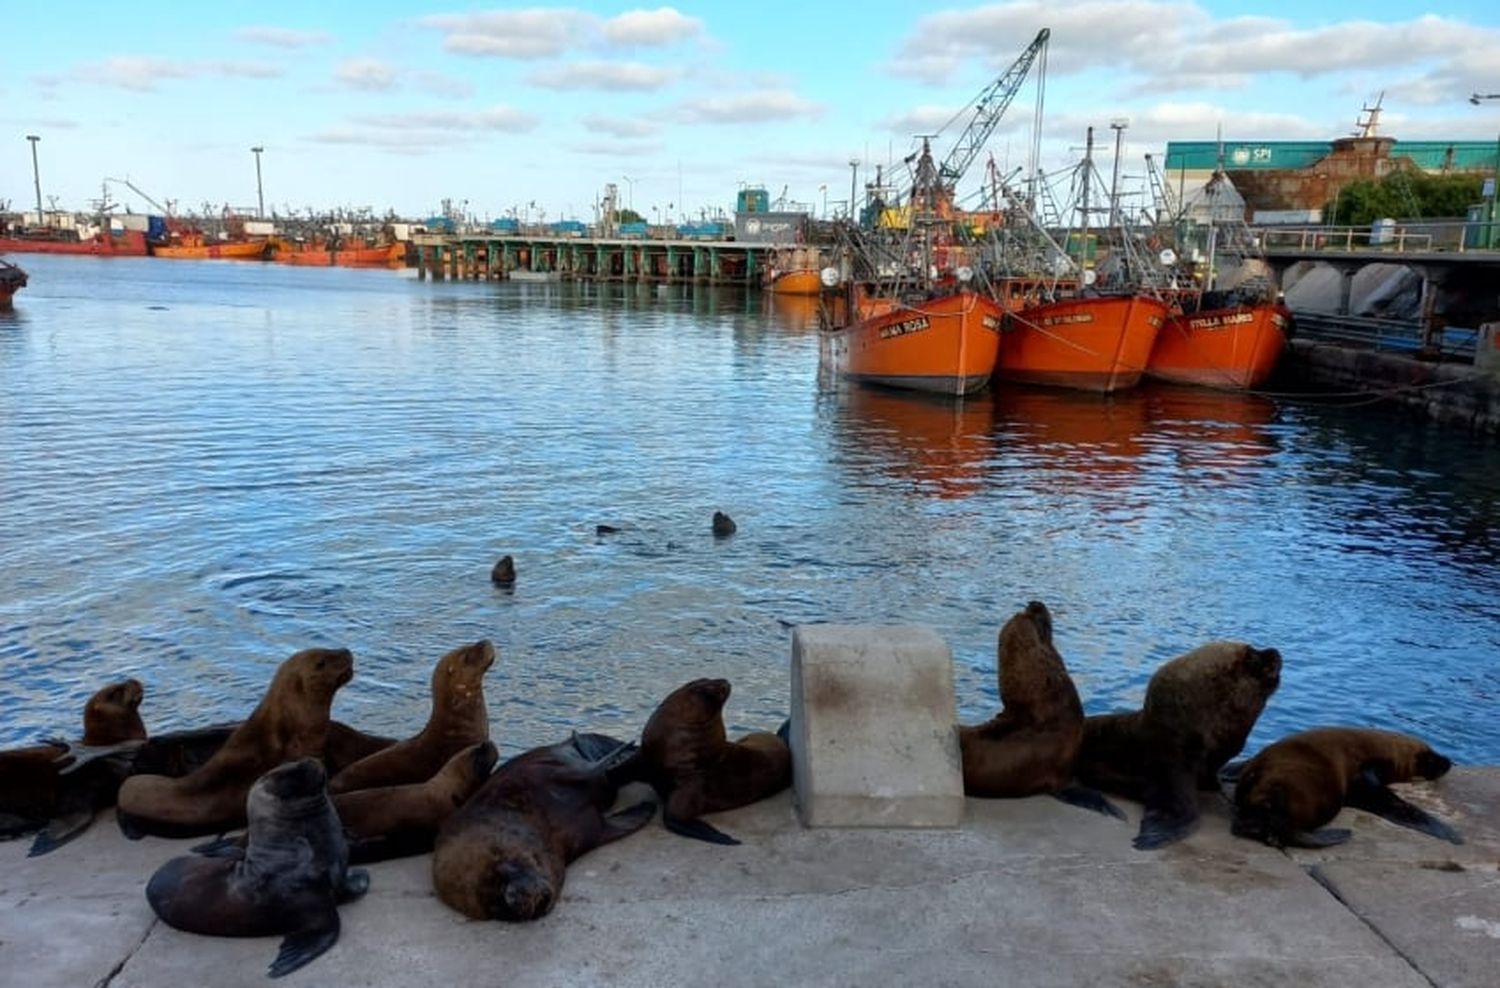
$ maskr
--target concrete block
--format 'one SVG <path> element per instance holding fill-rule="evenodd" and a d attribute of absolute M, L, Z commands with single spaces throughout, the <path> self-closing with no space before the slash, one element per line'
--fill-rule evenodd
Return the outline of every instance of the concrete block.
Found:
<path fill-rule="evenodd" d="M 932 629 L 915 626 L 801 625 L 792 635 L 791 734 L 796 802 L 803 825 L 811 827 L 957 827 L 961 821 L 964 803 L 950 648 Z"/>

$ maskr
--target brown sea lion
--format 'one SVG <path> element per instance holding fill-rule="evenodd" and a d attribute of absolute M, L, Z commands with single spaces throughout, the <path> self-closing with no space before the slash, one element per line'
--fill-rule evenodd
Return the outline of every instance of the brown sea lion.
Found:
<path fill-rule="evenodd" d="M 334 795 L 334 804 L 350 844 L 351 862 L 365 863 L 429 852 L 441 825 L 483 785 L 498 761 L 498 752 L 493 742 L 487 740 L 458 751 L 439 772 L 425 782 L 360 790 Z"/>
<path fill-rule="evenodd" d="M 117 815 L 122 829 L 130 838 L 149 833 L 164 836 L 196 836 L 243 825 L 247 792 L 258 777 L 286 761 L 322 755 L 329 724 L 329 709 L 335 693 L 353 675 L 353 656 L 348 650 L 315 648 L 297 652 L 280 665 L 262 701 L 205 765 L 181 779 L 155 775 L 133 775 L 120 788 Z"/>
<path fill-rule="evenodd" d="M 502 765 L 469 801 L 443 824 L 437 838 L 432 861 L 433 886 L 443 902 L 471 918 L 521 921 L 541 918 L 552 909 L 564 885 L 566 865 L 590 850 L 639 830 L 650 818 L 655 808 L 649 801 L 609 815 L 620 786 L 612 771 L 634 748 L 599 734 L 576 735 L 567 742 L 528 751 Z"/>
<path fill-rule="evenodd" d="M 341 926 L 336 906 L 364 894 L 369 885 L 368 873 L 348 869 L 348 848 L 326 788 L 326 773 L 317 758 L 305 757 L 279 766 L 253 783 L 241 812 L 248 818 L 248 840 L 245 848 L 218 857 L 184 856 L 171 859 L 152 875 L 145 892 L 149 903 L 161 920 L 182 931 L 215 936 L 286 936 L 268 973 L 276 978 L 302 967 L 336 943 Z"/>
<path fill-rule="evenodd" d="M 1280 684 L 1281 656 L 1275 649 L 1257 649 L 1243 642 L 1214 641 L 1168 661 L 1151 676 L 1142 710 L 1085 718 L 1084 737 L 1075 765 L 1075 775 L 1085 785 L 1141 801 L 1146 809 L 1133 846 L 1143 850 L 1163 847 L 1188 835 L 1199 818 L 1195 788 L 1218 791 L 1218 769 L 1240 752 L 1268 698 Z"/>
<path fill-rule="evenodd" d="M 1083 736 L 1084 715 L 1077 691 L 1053 642 L 1051 614 L 1041 601 L 1032 601 L 1001 628 L 997 644 L 997 672 L 1002 710 L 988 722 L 975 726 L 959 726 L 959 734 L 965 793 L 970 796 L 1010 798 L 1047 793 L 1072 804 L 1124 819 L 1124 814 L 1098 792 L 1073 784 L 1073 767 Z"/>
<path fill-rule="evenodd" d="M 132 749 L 146 738 L 146 730 L 138 711 L 145 691 L 139 681 L 129 679 L 101 688 L 87 701 L 83 715 L 84 730 L 81 745 L 51 742 L 0 752 L 0 839 L 9 839 L 40 830 L 29 851 L 30 857 L 48 853 L 85 831 L 98 809 L 113 805 L 120 785 L 128 774 Z"/>
<path fill-rule="evenodd" d="M 1237 776 L 1233 833 L 1275 846 L 1327 847 L 1347 841 L 1352 834 L 1347 829 L 1322 829 L 1345 805 L 1361 808 L 1401 825 L 1457 844 L 1463 841 L 1453 828 L 1393 793 L 1388 784 L 1440 778 L 1453 764 L 1417 737 L 1383 730 L 1337 727 L 1301 731 L 1271 744 L 1230 775 Z"/>
<path fill-rule="evenodd" d="M 428 722 L 419 734 L 359 760 L 336 774 L 330 782 L 330 791 L 335 794 L 367 788 L 422 783 L 432 777 L 459 751 L 489 739 L 487 709 L 483 692 L 483 678 L 496 659 L 496 650 L 489 640 L 455 648 L 438 661 L 431 677 L 432 709 Z"/>
<path fill-rule="evenodd" d="M 737 808 L 773 795 L 792 783 L 791 752 L 783 736 L 765 732 L 751 733 L 734 742 L 728 742 L 721 712 L 731 692 L 731 684 L 725 679 L 700 679 L 688 683 L 669 694 L 652 714 L 643 731 L 639 752 L 623 770 L 627 777 L 649 783 L 663 801 L 663 822 L 669 830 L 680 835 L 719 844 L 739 844 L 737 840 L 698 819 L 701 815 Z"/>

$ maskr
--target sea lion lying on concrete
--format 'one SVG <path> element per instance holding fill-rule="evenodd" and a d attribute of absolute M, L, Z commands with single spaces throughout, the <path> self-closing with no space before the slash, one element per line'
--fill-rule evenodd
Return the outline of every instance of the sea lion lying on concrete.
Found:
<path fill-rule="evenodd" d="M 601 735 L 585 734 L 559 744 L 532 749 L 505 763 L 439 830 L 432 862 L 433 884 L 441 901 L 471 918 L 519 921 L 541 918 L 552 909 L 562 890 L 567 864 L 596 847 L 633 833 L 648 822 L 655 808 L 649 801 L 609 815 L 620 788 L 612 770 L 634 750 L 632 746 Z"/>
<path fill-rule="evenodd" d="M 437 773 L 459 751 L 489 739 L 489 728 L 482 679 L 495 661 L 496 651 L 491 641 L 481 640 L 452 650 L 437 662 L 431 678 L 432 709 L 428 722 L 419 734 L 361 759 L 334 775 L 330 783 L 330 792 L 337 794 L 368 788 L 423 783 Z"/>
<path fill-rule="evenodd" d="M 117 814 L 123 833 L 132 838 L 148 833 L 164 836 L 197 836 L 243 825 L 247 792 L 258 777 L 288 760 L 322 756 L 329 725 L 329 709 L 335 693 L 353 674 L 353 655 L 346 649 L 306 649 L 282 662 L 260 704 L 205 765 L 179 780 L 157 775 L 133 775 L 120 787 Z"/>
<path fill-rule="evenodd" d="M 1388 784 L 1440 778 L 1451 768 L 1451 761 L 1414 736 L 1382 730 L 1332 727 L 1303 731 L 1274 742 L 1241 766 L 1229 766 L 1224 777 L 1236 779 L 1233 833 L 1274 846 L 1324 847 L 1346 842 L 1352 833 L 1345 829 L 1320 829 L 1346 805 L 1366 810 L 1402 826 L 1458 844 L 1463 840 L 1450 826 L 1391 792 Z"/>
<path fill-rule="evenodd" d="M 980 797 L 1021 797 L 1047 792 L 1066 802 L 1123 819 L 1125 815 L 1098 792 L 1073 784 L 1074 761 L 1083 739 L 1084 713 L 1075 687 L 1053 642 L 1051 614 L 1042 602 L 1033 601 L 1004 624 L 997 641 L 997 673 L 1002 710 L 987 723 L 959 728 L 965 794 Z"/>
<path fill-rule="evenodd" d="M 669 694 L 655 710 L 643 730 L 639 751 L 621 771 L 624 777 L 649 783 L 663 801 L 663 823 L 673 833 L 713 843 L 732 845 L 740 842 L 699 819 L 700 815 L 738 808 L 771 796 L 792 784 L 792 759 L 783 733 L 755 732 L 732 742 L 728 741 L 721 711 L 731 692 L 731 684 L 725 679 L 700 679 L 688 683 Z"/>
<path fill-rule="evenodd" d="M 1143 850 L 1160 848 L 1189 835 L 1199 816 L 1195 788 L 1219 791 L 1218 769 L 1240 752 L 1268 698 L 1278 686 L 1282 659 L 1276 649 L 1257 649 L 1243 642 L 1217 641 L 1199 647 L 1162 665 L 1149 681 L 1142 710 L 1085 718 L 1083 743 L 1075 764 L 1075 774 L 1083 784 L 1141 801 L 1146 809 L 1133 846 Z"/>
<path fill-rule="evenodd" d="M 276 978 L 302 967 L 335 944 L 341 928 L 336 906 L 364 894 L 369 885 L 368 873 L 348 869 L 348 849 L 335 811 L 326 791 L 326 773 L 318 759 L 307 757 L 281 765 L 263 776 L 251 787 L 244 812 L 248 820 L 248 842 L 241 852 L 216 857 L 184 856 L 167 861 L 150 879 L 145 893 L 153 910 L 165 923 L 187 932 L 217 936 L 285 936 L 268 974 Z"/>
<path fill-rule="evenodd" d="M 114 804 L 119 787 L 129 773 L 131 751 L 146 739 L 146 730 L 138 711 L 145 691 L 138 680 L 129 679 L 100 688 L 85 705 L 81 746 L 55 741 L 0 752 L 0 839 L 10 839 L 40 830 L 29 852 L 30 857 L 48 853 L 84 832 L 98 810 Z"/>

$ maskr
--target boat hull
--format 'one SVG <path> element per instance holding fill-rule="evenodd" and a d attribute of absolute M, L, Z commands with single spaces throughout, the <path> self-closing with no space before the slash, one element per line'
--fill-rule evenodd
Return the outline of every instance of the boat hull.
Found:
<path fill-rule="evenodd" d="M 785 272 L 776 276 L 768 286 L 768 290 L 774 294 L 800 296 L 818 296 L 822 290 L 820 274 L 817 270 L 806 269 Z"/>
<path fill-rule="evenodd" d="M 0 238 L 0 252 L 11 253 L 34 253 L 97 256 L 145 256 L 148 252 L 145 234 L 138 231 L 125 231 L 117 235 L 100 234 L 86 240 L 72 241 L 25 237 L 12 237 Z"/>
<path fill-rule="evenodd" d="M 885 299 L 864 299 L 858 303 L 855 320 L 847 325 L 822 330 L 821 356 L 826 367 L 845 379 L 888 387 L 952 395 L 964 395 L 984 389 L 992 376 L 999 347 L 1003 312 L 990 298 L 967 290 L 908 305 Z"/>
<path fill-rule="evenodd" d="M 1177 383 L 1232 390 L 1245 390 L 1257 387 L 1271 376 L 1285 348 L 1293 316 L 1283 305 L 1263 304 L 1248 306 L 1238 306 L 1171 315 L 1156 340 L 1147 369 L 1150 377 Z"/>
<path fill-rule="evenodd" d="M 391 267 L 403 263 L 405 259 L 405 244 L 396 242 L 386 246 L 376 247 L 360 247 L 331 250 L 324 245 L 290 250 L 281 249 L 276 253 L 275 260 L 280 263 L 296 266 Z"/>
<path fill-rule="evenodd" d="M 262 239 L 257 241 L 229 242 L 195 245 L 167 245 L 155 247 L 152 252 L 154 256 L 167 259 L 237 259 L 258 260 L 266 258 L 268 243 Z"/>
<path fill-rule="evenodd" d="M 1156 339 L 1169 313 L 1165 302 L 1144 296 L 1100 296 L 1059 300 L 1008 313 L 995 373 L 1001 380 L 1109 394 L 1136 386 L 1146 368 Z"/>

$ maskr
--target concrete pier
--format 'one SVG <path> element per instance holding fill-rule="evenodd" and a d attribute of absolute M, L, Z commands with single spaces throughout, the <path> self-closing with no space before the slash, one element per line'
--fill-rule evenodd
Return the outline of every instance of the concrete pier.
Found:
<path fill-rule="evenodd" d="M 670 240 L 647 238 L 587 238 L 522 234 L 419 234 L 413 237 L 419 277 L 500 280 L 540 275 L 561 280 L 636 281 L 760 287 L 771 256 L 779 249 L 776 245 L 730 241 Z"/>

